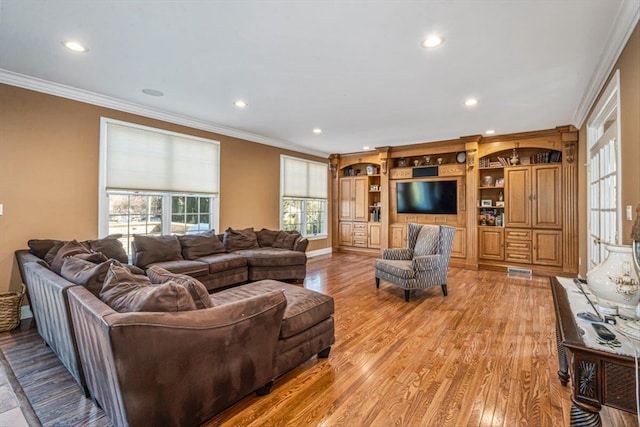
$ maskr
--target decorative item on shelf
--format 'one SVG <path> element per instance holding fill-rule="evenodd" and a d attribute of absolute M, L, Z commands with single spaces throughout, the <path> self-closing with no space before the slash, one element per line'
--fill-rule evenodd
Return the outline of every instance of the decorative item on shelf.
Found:
<path fill-rule="evenodd" d="M 466 152 L 462 151 L 463 152 L 458 152 L 456 155 L 456 162 L 460 164 L 462 164 L 466 162 L 467 155 Z"/>
<path fill-rule="evenodd" d="M 437 162 L 440 166 L 443 162 L 443 158 L 437 158 Z"/>
<path fill-rule="evenodd" d="M 503 192 L 501 191 L 499 192 L 498 201 L 503 201 L 504 199 Z"/>
<path fill-rule="evenodd" d="M 480 207 L 491 207 L 492 205 L 492 200 L 488 199 L 483 199 L 482 198 Z"/>
<path fill-rule="evenodd" d="M 519 162 L 519 156 L 517 152 L 516 148 L 513 148 L 512 155 L 510 159 L 510 164 L 514 166 L 518 164 Z"/>
<path fill-rule="evenodd" d="M 406 167 L 407 165 L 407 160 L 405 158 L 401 158 L 399 159 L 398 160 L 398 167 Z"/>
<path fill-rule="evenodd" d="M 376 174 L 376 166 L 369 164 L 368 166 L 367 164 L 366 171 L 367 175 L 372 175 Z"/>
<path fill-rule="evenodd" d="M 620 315 L 632 318 L 636 316 L 636 308 L 640 300 L 640 284 L 637 271 L 631 268 L 633 262 L 632 247 L 625 245 L 605 245 L 609 253 L 605 260 L 587 273 L 587 285 L 598 299 L 599 310 L 610 311 L 613 307 L 617 307 L 617 311 Z"/>
<path fill-rule="evenodd" d="M 496 187 L 504 187 L 504 177 L 500 177 L 496 179 L 495 184 Z"/>
<path fill-rule="evenodd" d="M 485 175 L 487 176 L 482 177 L 481 182 L 481 187 L 492 187 L 494 184 L 494 180 L 493 176 L 489 175 Z"/>
<path fill-rule="evenodd" d="M 505 206 L 505 202 L 500 200 L 498 201 L 496 201 L 496 207 L 503 207 Z"/>
<path fill-rule="evenodd" d="M 431 160 L 431 156 L 427 155 L 425 157 L 424 155 L 425 163 L 426 165 L 430 165 Z"/>
<path fill-rule="evenodd" d="M 416 160 L 413 161 L 414 166 L 419 166 L 420 162 L 420 161 L 416 159 Z"/>

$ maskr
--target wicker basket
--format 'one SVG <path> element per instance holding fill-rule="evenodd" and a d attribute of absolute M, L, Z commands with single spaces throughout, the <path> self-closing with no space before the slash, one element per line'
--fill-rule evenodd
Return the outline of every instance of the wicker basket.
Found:
<path fill-rule="evenodd" d="M 21 287 L 19 291 L 12 291 L 4 293 L 0 293 L 0 332 L 11 331 L 19 325 L 21 318 L 21 306 L 22 300 L 25 294 L 25 285 L 21 283 Z"/>

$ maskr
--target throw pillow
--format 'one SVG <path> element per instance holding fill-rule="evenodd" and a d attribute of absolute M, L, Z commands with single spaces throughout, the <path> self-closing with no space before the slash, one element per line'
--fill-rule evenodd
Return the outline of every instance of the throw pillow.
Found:
<path fill-rule="evenodd" d="M 223 240 L 223 244 L 228 252 L 231 252 L 239 250 L 259 248 L 256 234 L 253 228 L 249 228 L 238 230 L 233 230 L 232 228 L 228 228 L 225 232 Z"/>
<path fill-rule="evenodd" d="M 287 232 L 285 231 L 280 231 L 272 246 L 272 247 L 276 248 L 280 248 L 292 250 L 296 241 L 301 235 L 296 231 Z"/>
<path fill-rule="evenodd" d="M 50 266 L 57 253 L 64 244 L 68 242 L 64 241 L 58 241 L 60 242 L 54 244 L 47 252 L 44 257 L 44 259 Z"/>
<path fill-rule="evenodd" d="M 195 304 L 197 309 L 201 309 L 213 307 L 207 288 L 199 281 L 191 276 L 173 273 L 159 266 L 155 265 L 147 268 L 147 275 L 151 281 L 152 284 L 160 284 L 172 282 L 185 287 L 189 292 Z"/>
<path fill-rule="evenodd" d="M 306 238 L 301 236 L 295 241 L 294 245 L 293 250 L 301 252 L 305 252 L 308 246 L 309 242 L 310 241 Z"/>
<path fill-rule="evenodd" d="M 270 230 L 264 228 L 256 233 L 258 243 L 260 247 L 271 247 L 279 234 L 281 230 Z"/>
<path fill-rule="evenodd" d="M 197 309 L 193 300 L 185 287 L 172 283 L 167 283 L 153 286 L 147 277 L 133 274 L 123 266 L 111 265 L 99 296 L 102 301 L 118 312 L 168 312 L 189 311 Z"/>
<path fill-rule="evenodd" d="M 113 234 L 104 238 L 95 240 L 89 240 L 82 243 L 94 252 L 101 252 L 106 255 L 107 258 L 112 258 L 124 263 L 128 263 L 128 256 L 121 241 L 119 240 L 122 236 L 122 234 Z"/>
<path fill-rule="evenodd" d="M 98 297 L 103 286 L 107 274 L 112 263 L 118 262 L 112 259 L 97 264 L 83 259 L 78 256 L 72 256 L 64 259 L 61 269 L 60 275 L 72 283 L 86 287 L 91 292 Z"/>
<path fill-rule="evenodd" d="M 178 236 L 182 249 L 182 254 L 185 259 L 192 260 L 209 255 L 226 252 L 225 247 L 213 230 L 201 234 L 195 235 L 188 235 Z"/>
<path fill-rule="evenodd" d="M 429 225 L 423 225 L 418 234 L 414 250 L 414 256 L 420 256 L 433 255 L 438 253 L 439 243 L 439 226 Z"/>
<path fill-rule="evenodd" d="M 42 259 L 44 259 L 50 249 L 55 245 L 59 244 L 58 249 L 62 246 L 63 242 L 59 240 L 45 239 L 32 239 L 28 241 L 28 245 L 32 254 Z M 52 255 L 55 256 L 55 254 Z"/>
<path fill-rule="evenodd" d="M 95 264 L 101 263 L 108 260 L 109 258 L 102 253 L 100 252 L 95 252 L 91 253 L 83 253 L 72 256 Z"/>
<path fill-rule="evenodd" d="M 150 264 L 159 262 L 170 261 L 183 260 L 180 243 L 176 235 L 172 235 L 154 236 L 134 235 L 134 241 L 136 260 L 135 264 L 140 267 L 144 268 Z"/>
<path fill-rule="evenodd" d="M 55 255 L 51 263 L 51 270 L 59 274 L 61 270 L 64 258 L 83 253 L 90 254 L 90 251 L 80 243 L 75 240 L 72 240 L 62 245 Z"/>

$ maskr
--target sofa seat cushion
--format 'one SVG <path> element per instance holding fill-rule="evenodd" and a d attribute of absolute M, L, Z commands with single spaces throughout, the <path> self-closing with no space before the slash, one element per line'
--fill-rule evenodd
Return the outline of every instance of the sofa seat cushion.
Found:
<path fill-rule="evenodd" d="M 247 263 L 247 260 L 244 256 L 233 253 L 220 253 L 222 254 L 217 254 L 199 258 L 198 261 L 207 265 L 208 271 L 210 274 L 227 271 L 238 268 L 246 267 Z"/>
<path fill-rule="evenodd" d="M 375 269 L 406 280 L 413 279 L 415 275 L 412 265 L 412 260 L 385 260 L 375 259 Z"/>
<path fill-rule="evenodd" d="M 212 294 L 211 298 L 216 306 L 226 304 L 256 295 L 260 295 L 275 290 L 283 290 L 287 300 L 287 304 L 280 332 L 280 338 L 288 338 L 304 331 L 334 314 L 334 301 L 332 297 L 327 295 L 304 288 L 273 280 L 262 280 Z"/>
<path fill-rule="evenodd" d="M 207 264 L 202 262 L 197 261 L 185 260 L 180 260 L 178 261 L 168 261 L 155 263 L 153 264 L 167 270 L 172 273 L 188 275 L 194 277 L 199 277 L 208 276 L 209 268 Z"/>
<path fill-rule="evenodd" d="M 257 249 L 253 249 L 237 251 L 236 253 L 246 257 L 248 265 L 251 267 L 271 267 L 297 265 L 306 265 L 306 255 L 302 252 L 277 248 L 259 248 Z"/>

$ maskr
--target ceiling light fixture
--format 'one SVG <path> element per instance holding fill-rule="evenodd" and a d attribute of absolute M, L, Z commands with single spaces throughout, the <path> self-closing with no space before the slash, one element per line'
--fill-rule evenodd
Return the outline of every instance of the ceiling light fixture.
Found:
<path fill-rule="evenodd" d="M 478 100 L 474 98 L 470 98 L 466 100 L 465 103 L 466 106 L 474 106 L 478 104 Z"/>
<path fill-rule="evenodd" d="M 315 134 L 320 134 L 322 133 L 322 129 L 318 128 L 314 128 L 312 132 Z"/>
<path fill-rule="evenodd" d="M 235 102 L 234 105 L 239 108 L 243 108 L 247 107 L 248 104 L 245 101 L 239 100 Z"/>
<path fill-rule="evenodd" d="M 164 93 L 160 91 L 153 89 L 143 89 L 142 92 L 147 95 L 151 96 L 160 97 L 164 95 Z"/>
<path fill-rule="evenodd" d="M 364 151 L 369 150 L 370 150 L 370 147 L 368 146 L 363 146 L 363 150 L 366 150 Z"/>
<path fill-rule="evenodd" d="M 421 46 L 425 48 L 434 48 L 439 46 L 444 42 L 444 38 L 440 36 L 436 35 L 431 35 L 426 38 L 426 39 L 422 41 Z"/>
<path fill-rule="evenodd" d="M 485 130 L 485 134 L 490 135 L 495 134 L 495 130 L 491 129 L 486 131 Z"/>
<path fill-rule="evenodd" d="M 65 47 L 73 51 L 84 53 L 82 52 L 87 52 L 89 49 L 84 46 L 80 43 L 76 41 L 65 41 L 67 42 L 62 42 Z"/>

